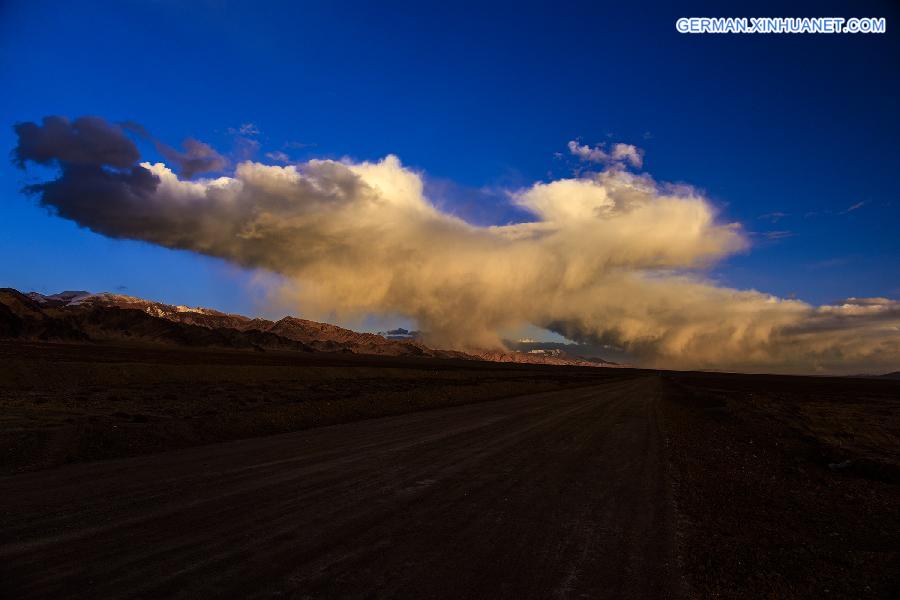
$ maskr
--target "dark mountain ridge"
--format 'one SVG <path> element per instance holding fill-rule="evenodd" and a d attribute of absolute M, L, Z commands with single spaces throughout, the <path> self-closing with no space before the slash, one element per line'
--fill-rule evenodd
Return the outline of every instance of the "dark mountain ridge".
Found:
<path fill-rule="evenodd" d="M 194 347 L 358 354 L 403 357 L 457 358 L 498 362 L 588 366 L 619 366 L 601 359 L 578 357 L 559 352 L 535 353 L 498 350 L 479 350 L 464 352 L 431 348 L 412 336 L 406 338 L 359 332 L 333 325 L 290 316 L 274 321 L 223 312 L 206 308 L 171 305 L 120 294 L 70 291 L 49 295 L 32 292 L 25 294 L 11 288 L 0 288 L 0 337 L 44 341 L 96 342 L 125 341 L 176 345 Z"/>

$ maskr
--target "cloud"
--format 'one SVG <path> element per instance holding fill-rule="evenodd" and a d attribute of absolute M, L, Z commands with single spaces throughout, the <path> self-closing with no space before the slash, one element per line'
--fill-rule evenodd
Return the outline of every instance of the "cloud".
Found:
<path fill-rule="evenodd" d="M 842 211 L 838 214 L 846 214 L 862 208 L 866 203 L 865 201 L 861 201 L 852 205 L 843 211 Z"/>
<path fill-rule="evenodd" d="M 605 144 L 598 144 L 593 147 L 581 144 L 573 140 L 568 142 L 567 146 L 571 154 L 581 161 L 609 165 L 622 164 L 627 163 L 634 167 L 641 168 L 643 161 L 643 151 L 630 144 L 616 143 L 607 152 Z"/>
<path fill-rule="evenodd" d="M 259 152 L 260 148 L 260 142 L 251 138 L 237 136 L 239 137 L 235 138 L 232 154 L 235 157 L 237 161 L 244 161 L 249 160 Z"/>
<path fill-rule="evenodd" d="M 242 123 L 239 127 L 235 128 L 231 127 L 228 128 L 228 133 L 232 134 L 236 134 L 248 136 L 252 136 L 259 135 L 260 131 L 256 125 L 252 123 Z"/>
<path fill-rule="evenodd" d="M 615 143 L 612 148 L 612 158 L 614 162 L 628 162 L 633 166 L 639 168 L 642 166 L 643 160 L 643 152 L 633 145 L 621 143 Z"/>
<path fill-rule="evenodd" d="M 392 155 L 375 162 L 312 160 L 285 167 L 242 161 L 228 177 L 187 181 L 159 162 L 113 167 L 80 166 L 63 163 L 59 178 L 31 188 L 41 204 L 98 233 L 197 252 L 282 275 L 284 283 L 276 294 L 308 316 L 398 315 L 415 320 L 431 344 L 453 348 L 500 347 L 503 333 L 531 323 L 579 342 L 625 349 L 641 366 L 797 372 L 867 372 L 897 369 L 900 352 L 900 307 L 889 299 L 856 299 L 820 307 L 751 290 L 723 288 L 704 280 L 702 269 L 748 246 L 740 226 L 721 222 L 709 201 L 689 185 L 672 186 L 612 165 L 598 172 L 506 190 L 508 199 L 528 216 L 520 222 L 499 226 L 476 226 L 437 207 L 424 190 L 423 175 L 405 166 Z"/>
<path fill-rule="evenodd" d="M 207 144 L 192 138 L 188 138 L 182 143 L 183 151 L 177 150 L 155 137 L 142 125 L 133 121 L 122 122 L 121 127 L 146 140 L 152 142 L 159 153 L 167 160 L 177 166 L 182 175 L 189 179 L 198 174 L 221 170 L 228 166 L 228 160 Z M 127 164 L 135 163 L 139 157 L 137 156 Z"/>
<path fill-rule="evenodd" d="M 209 145 L 189 137 L 182 143 L 184 151 L 179 151 L 156 140 L 156 146 L 159 152 L 169 161 L 178 166 L 181 174 L 190 179 L 197 174 L 222 170 L 229 162 Z"/>
<path fill-rule="evenodd" d="M 273 151 L 265 154 L 266 157 L 273 161 L 281 163 L 287 163 L 291 162 L 289 155 L 282 151 Z"/>
<path fill-rule="evenodd" d="M 852 262 L 852 257 L 836 257 L 818 261 L 809 264 L 807 268 L 814 269 L 828 269 L 836 267 L 843 266 Z"/>
<path fill-rule="evenodd" d="M 788 213 L 780 212 L 771 212 L 759 216 L 758 219 L 771 221 L 771 223 L 775 223 L 785 217 L 790 216 Z"/>
<path fill-rule="evenodd" d="M 766 239 L 771 240 L 777 240 L 792 237 L 795 235 L 794 232 L 787 230 L 777 230 L 775 231 L 771 231 L 763 232 L 762 234 Z"/>
<path fill-rule="evenodd" d="M 122 128 L 118 125 L 110 123 L 98 117 L 87 116 L 78 118 L 73 121 L 61 116 L 49 116 L 42 119 L 42 126 L 31 122 L 18 123 L 13 127 L 18 139 L 18 144 L 13 153 L 13 161 L 23 168 L 27 160 L 46 165 L 55 162 L 76 165 L 109 165 L 114 167 L 125 168 L 134 164 L 140 157 L 139 151 L 133 141 L 126 136 Z"/>
<path fill-rule="evenodd" d="M 860 298 L 852 297 L 841 301 L 834 304 L 839 307 L 853 307 L 857 306 L 880 307 L 875 310 L 880 310 L 886 308 L 900 306 L 897 301 L 882 297 L 866 297 Z"/>

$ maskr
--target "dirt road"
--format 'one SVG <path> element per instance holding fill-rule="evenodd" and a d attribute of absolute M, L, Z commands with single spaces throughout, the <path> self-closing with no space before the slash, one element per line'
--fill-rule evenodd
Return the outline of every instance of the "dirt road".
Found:
<path fill-rule="evenodd" d="M 5 597 L 246 597 L 277 596 L 312 598 L 650 598 L 679 596 L 673 556 L 674 539 L 664 445 L 657 418 L 660 383 L 655 376 L 641 376 L 578 389 L 406 414 L 276 436 L 213 445 L 133 458 L 75 465 L 0 478 L 0 593 Z"/>

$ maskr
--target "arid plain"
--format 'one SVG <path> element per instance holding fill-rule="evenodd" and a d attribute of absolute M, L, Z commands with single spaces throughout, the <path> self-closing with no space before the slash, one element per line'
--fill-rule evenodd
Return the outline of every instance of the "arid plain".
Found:
<path fill-rule="evenodd" d="M 318 598 L 775 597 L 895 598 L 900 582 L 900 448 L 896 418 L 900 403 L 900 383 L 892 380 L 739 375 L 496 363 L 472 360 L 190 348 L 145 344 L 90 344 L 8 341 L 0 344 L 3 470 L 0 480 L 1 582 L 8 597 L 212 596 L 228 593 Z"/>

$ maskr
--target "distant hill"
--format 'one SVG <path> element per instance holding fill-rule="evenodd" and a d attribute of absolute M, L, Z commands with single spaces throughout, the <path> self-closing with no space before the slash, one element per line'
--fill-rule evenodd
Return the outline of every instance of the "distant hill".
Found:
<path fill-rule="evenodd" d="M 900 380 L 900 371 L 899 371 L 882 374 L 875 375 L 871 374 L 859 374 L 848 376 L 851 377 L 873 379 L 883 379 Z"/>
<path fill-rule="evenodd" d="M 475 351 L 471 353 L 483 360 L 495 362 L 505 362 L 535 364 L 564 365 L 598 367 L 618 367 L 622 365 L 594 357 L 585 357 L 573 356 L 560 351 L 549 351 L 545 352 L 532 350 L 528 352 L 514 351 L 493 351 Z"/>
<path fill-rule="evenodd" d="M 404 330 L 405 336 L 362 333 L 333 325 L 289 316 L 276 321 L 225 313 L 207 308 L 171 305 L 120 294 L 71 291 L 48 295 L 33 292 L 26 294 L 10 288 L 0 288 L 0 338 L 9 338 L 50 341 L 136 341 L 197 347 L 361 354 L 391 356 L 409 356 L 464 359 L 537 364 L 589 366 L 618 366 L 602 359 L 577 357 L 558 352 L 475 351 L 469 353 L 431 348 Z"/>

